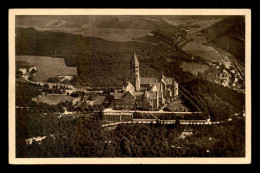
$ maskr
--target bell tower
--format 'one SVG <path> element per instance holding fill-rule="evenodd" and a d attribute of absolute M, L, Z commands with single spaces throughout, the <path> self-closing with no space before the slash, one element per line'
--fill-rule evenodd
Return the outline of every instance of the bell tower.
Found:
<path fill-rule="evenodd" d="M 140 78 L 139 67 L 139 63 L 136 55 L 135 52 L 134 52 L 132 56 L 131 63 L 130 62 L 131 70 L 131 78 L 136 91 L 140 90 Z"/>

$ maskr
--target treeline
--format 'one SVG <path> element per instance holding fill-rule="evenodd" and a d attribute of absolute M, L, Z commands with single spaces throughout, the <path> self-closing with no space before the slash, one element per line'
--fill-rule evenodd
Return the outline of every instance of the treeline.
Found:
<path fill-rule="evenodd" d="M 178 76 L 178 70 L 182 71 L 182 69 L 178 67 L 182 61 L 189 60 L 190 56 L 181 50 L 174 48 L 174 45 L 167 44 L 167 47 L 138 42 L 112 42 L 97 38 L 93 38 L 58 32 L 43 32 L 37 31 L 31 28 L 16 28 L 16 55 L 29 55 L 48 56 L 65 58 L 66 64 L 69 66 L 76 66 L 78 70 L 77 76 L 75 77 L 74 84 L 89 85 L 93 87 L 98 86 L 102 86 L 109 87 L 123 85 L 123 79 L 130 78 L 130 62 L 133 51 L 137 54 L 139 61 L 144 63 L 140 63 L 141 76 L 151 77 L 158 76 L 163 70 L 168 77 Z M 173 73 L 169 71 L 176 68 Z M 171 62 L 169 67 L 168 62 Z"/>
<path fill-rule="evenodd" d="M 16 82 L 16 93 L 15 102 L 16 106 L 23 107 L 29 107 L 29 112 L 33 114 L 36 113 L 44 113 L 55 112 L 59 112 L 63 113 L 64 111 L 64 107 L 62 104 L 64 103 L 60 103 L 56 105 L 50 105 L 46 103 L 38 102 L 37 102 L 32 99 L 38 96 L 42 93 L 42 87 L 39 88 L 39 85 L 27 82 Z"/>
<path fill-rule="evenodd" d="M 173 114 L 161 114 L 155 115 L 161 120 L 204 120 L 208 119 L 208 117 L 206 113 L 203 113 L 199 114 L 201 113 L 185 114 L 177 114 L 171 113 Z"/>
<path fill-rule="evenodd" d="M 234 115 L 236 113 L 241 113 L 243 109 L 243 106 L 245 106 L 245 94 L 241 93 L 238 92 L 229 88 L 218 85 L 215 84 L 203 79 L 196 79 L 189 81 L 190 82 L 183 83 L 183 87 L 189 91 L 190 91 L 190 94 L 200 102 L 204 108 L 203 110 L 209 114 L 213 121 L 214 120 L 218 120 L 225 119 L 229 117 Z"/>
<path fill-rule="evenodd" d="M 183 30 L 179 30 L 178 32 L 167 31 L 158 30 L 151 32 L 153 33 L 155 38 L 160 38 L 158 39 L 165 41 L 163 42 L 168 44 L 168 45 L 168 48 L 170 44 L 171 45 L 175 47 L 175 49 L 179 49 L 180 47 L 179 48 L 179 43 L 183 42 L 187 36 L 187 32 Z M 166 46 L 167 46 L 166 44 L 163 45 Z"/>
<path fill-rule="evenodd" d="M 38 89 L 38 85 L 36 84 L 25 82 L 16 82 L 15 85 L 16 90 L 15 100 L 16 106 L 20 106 L 25 107 L 29 106 L 32 102 L 32 98 L 36 97 L 41 94 L 41 91 Z"/>
<path fill-rule="evenodd" d="M 201 32 L 206 36 L 208 41 L 209 41 L 214 45 L 231 54 L 237 59 L 243 63 L 245 63 L 245 17 L 243 16 L 229 16 L 224 18 L 220 21 L 214 24 L 209 27 L 202 29 Z"/>
<path fill-rule="evenodd" d="M 48 94 L 52 94 L 54 93 L 59 94 L 63 94 L 67 92 L 65 91 L 70 89 L 68 86 L 64 86 L 60 85 L 59 86 L 54 84 L 51 88 L 47 83 L 45 83 L 42 89 L 42 92 L 45 92 L 46 96 Z"/>
<path fill-rule="evenodd" d="M 78 74 L 75 78 L 76 84 L 100 87 L 111 88 L 115 86 L 122 86 L 124 79 L 130 79 L 130 62 L 133 52 L 137 52 L 136 53 L 140 62 L 140 76 L 151 77 L 159 76 L 161 71 L 168 77 L 174 77 L 176 81 L 188 91 L 190 92 L 190 96 L 188 96 L 189 93 L 182 90 L 188 97 L 192 99 L 191 104 L 196 105 L 203 111 L 207 112 L 211 115 L 213 119 L 221 119 L 221 117 L 227 117 L 235 112 L 240 111 L 242 105 L 243 96 L 233 91 L 230 91 L 207 81 L 201 82 L 193 82 L 203 80 L 198 76 L 193 75 L 189 72 L 184 72 L 180 66 L 183 61 L 190 61 L 192 56 L 174 47 L 174 40 L 165 42 L 169 46 L 160 46 L 137 42 L 110 42 L 102 39 L 85 37 L 71 34 L 50 32 L 40 32 L 33 29 L 28 29 L 16 28 L 16 53 L 19 55 L 40 55 L 58 57 L 62 57 L 71 62 L 75 62 L 78 70 Z M 161 37 L 156 39 L 166 40 L 175 39 L 164 32 L 160 32 Z M 200 61 L 198 57 L 196 61 Z M 212 89 L 208 91 L 211 87 Z"/>
<path fill-rule="evenodd" d="M 155 116 L 153 116 L 149 114 L 144 114 L 136 112 L 134 112 L 133 115 L 133 119 L 155 119 Z"/>
<path fill-rule="evenodd" d="M 37 102 L 33 99 L 43 93 L 42 92 L 42 91 L 47 92 L 53 89 L 58 91 L 59 89 L 63 90 L 68 87 L 64 86 L 60 86 L 54 85 L 51 89 L 47 83 L 43 86 L 27 82 L 16 82 L 16 106 L 23 107 L 29 107 L 29 113 L 33 114 L 42 113 L 64 113 L 66 109 L 69 112 L 85 112 L 90 113 L 96 111 L 102 110 L 103 109 L 103 105 L 91 105 L 87 104 L 86 100 L 92 100 L 99 95 L 93 92 L 89 93 L 82 92 L 80 91 L 70 93 L 72 97 L 80 97 L 80 102 L 75 105 L 72 104 L 72 102 L 66 101 L 61 102 L 56 105 L 52 105 L 45 103 L 41 102 Z M 111 102 L 111 97 L 107 96 L 109 101 Z"/>
<path fill-rule="evenodd" d="M 35 114 L 40 113 L 64 113 L 65 109 L 64 111 L 64 104 L 63 102 L 59 103 L 56 105 L 52 105 L 45 103 L 41 102 L 37 102 L 33 101 L 27 106 L 31 108 L 29 108 L 29 113 Z"/>
<path fill-rule="evenodd" d="M 51 77 L 46 80 L 46 82 L 53 83 L 57 83 L 70 84 L 74 84 L 75 82 L 75 77 L 74 75 L 72 79 L 62 79 L 61 77 L 55 76 L 57 77 Z"/>
<path fill-rule="evenodd" d="M 195 111 L 199 111 L 202 112 L 200 111 L 207 113 L 207 107 L 196 98 L 197 97 L 190 93 L 190 92 L 180 85 L 179 86 L 179 91 L 181 94 L 185 99 L 186 100 L 185 103 L 190 105 L 193 109 L 193 111 L 195 107 Z"/>
<path fill-rule="evenodd" d="M 141 157 L 245 157 L 245 125 L 243 120 L 235 120 L 226 124 L 207 126 L 187 126 L 165 125 L 146 125 L 142 124 L 126 125 L 120 125 L 115 130 L 107 131 L 101 127 L 100 120 L 96 119 L 88 119 L 83 116 L 75 119 L 68 119 L 64 118 L 58 119 L 50 114 L 44 117 L 34 116 L 27 117 L 25 116 L 18 117 L 17 139 L 16 144 L 18 158 L 25 157 L 34 158 L 45 157 L 49 158 L 56 157 Z M 46 136 L 48 137 L 40 142 L 34 142 L 30 145 L 25 143 L 25 139 L 34 136 Z M 182 137 L 184 131 L 192 132 L 191 136 Z"/>
<path fill-rule="evenodd" d="M 76 118 L 64 118 L 58 119 L 58 117 L 52 114 L 45 115 L 39 114 L 30 114 L 21 112 L 17 114 L 16 123 L 17 121 L 16 132 L 16 139 L 17 157 L 73 157 L 85 155 L 84 153 L 87 152 L 90 156 L 92 151 L 94 156 L 98 154 L 94 152 L 99 152 L 103 150 L 96 144 L 99 143 L 104 143 L 102 139 L 98 142 L 98 140 L 104 132 L 101 130 L 101 126 L 95 119 L 95 115 L 91 121 L 83 116 Z M 48 136 L 46 140 L 45 140 L 40 143 L 34 142 L 30 145 L 26 144 L 26 139 L 33 137 L 37 137 Z M 88 149 L 83 149 L 83 147 Z"/>

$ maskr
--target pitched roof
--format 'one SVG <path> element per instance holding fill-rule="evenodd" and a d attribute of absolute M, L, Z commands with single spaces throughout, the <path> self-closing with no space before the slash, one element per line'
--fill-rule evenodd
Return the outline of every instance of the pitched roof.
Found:
<path fill-rule="evenodd" d="M 160 82 L 156 82 L 150 87 L 150 91 L 153 92 L 160 91 L 161 89 L 161 83 Z"/>
<path fill-rule="evenodd" d="M 135 51 L 132 56 L 131 63 L 133 65 L 139 65 L 139 62 L 135 53 Z"/>
<path fill-rule="evenodd" d="M 122 98 L 122 96 L 126 93 L 124 91 L 120 90 L 115 90 L 114 95 L 114 97 L 115 99 Z"/>
<path fill-rule="evenodd" d="M 149 92 L 150 99 L 156 99 L 157 98 L 156 93 L 157 92 Z"/>
<path fill-rule="evenodd" d="M 150 96 L 150 95 L 147 91 L 146 89 L 144 95 L 145 98 L 149 98 Z"/>
<path fill-rule="evenodd" d="M 166 85 L 173 85 L 173 80 L 174 82 L 173 78 L 164 78 L 163 80 L 165 81 Z"/>
<path fill-rule="evenodd" d="M 135 92 L 135 98 L 138 99 L 138 98 L 142 99 L 144 94 L 144 92 Z"/>
<path fill-rule="evenodd" d="M 157 79 L 155 78 L 149 78 L 141 77 L 140 84 L 150 84 L 151 85 L 155 83 L 156 81 L 157 83 Z"/>
<path fill-rule="evenodd" d="M 129 82 L 128 83 L 126 87 L 125 86 L 125 91 L 129 91 L 134 92 L 135 90 L 134 86 Z"/>
<path fill-rule="evenodd" d="M 128 94 L 129 93 L 133 98 L 135 95 L 134 91 L 127 91 L 123 97 L 126 97 Z"/>
<path fill-rule="evenodd" d="M 158 81 L 160 81 L 156 78 L 149 78 L 141 77 L 140 84 L 149 84 L 151 86 Z M 163 80 L 166 84 L 167 85 L 173 85 L 174 79 L 172 78 L 163 78 Z"/>
<path fill-rule="evenodd" d="M 152 87 L 150 89 L 151 92 L 155 92 L 159 90 L 158 89 L 156 85 L 152 85 Z"/>

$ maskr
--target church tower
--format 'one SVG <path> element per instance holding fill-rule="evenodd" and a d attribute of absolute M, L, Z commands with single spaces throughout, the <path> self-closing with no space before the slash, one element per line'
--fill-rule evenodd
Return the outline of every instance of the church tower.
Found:
<path fill-rule="evenodd" d="M 131 78 L 136 91 L 140 90 L 140 78 L 139 67 L 139 63 L 137 57 L 135 53 L 134 52 L 132 57 L 131 64 Z"/>

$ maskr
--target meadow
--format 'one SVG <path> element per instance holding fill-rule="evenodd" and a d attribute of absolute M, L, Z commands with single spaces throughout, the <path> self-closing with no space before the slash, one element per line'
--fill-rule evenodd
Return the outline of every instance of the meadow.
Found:
<path fill-rule="evenodd" d="M 35 76 L 34 75 L 34 80 L 38 82 L 42 81 L 46 81 L 48 78 L 57 76 L 58 75 L 77 75 L 77 68 L 75 67 L 70 67 L 66 66 L 65 61 L 63 58 L 56 58 L 41 56 L 16 56 L 16 60 L 22 61 L 26 61 L 27 62 L 31 65 L 37 68 L 37 72 Z"/>
<path fill-rule="evenodd" d="M 199 56 L 209 61 L 215 62 L 216 61 L 220 61 L 222 58 L 221 54 L 218 53 L 217 50 L 210 46 L 200 44 L 196 42 L 190 42 L 187 44 L 182 48 L 183 50 L 184 51 L 191 54 L 195 56 Z"/>
<path fill-rule="evenodd" d="M 69 101 L 69 102 L 74 100 L 75 98 L 76 97 L 72 97 L 67 95 L 41 95 L 37 97 L 36 98 L 37 102 L 40 102 L 47 103 L 51 105 L 56 105 L 61 102 L 66 101 L 66 100 Z"/>

